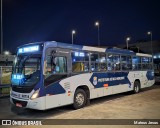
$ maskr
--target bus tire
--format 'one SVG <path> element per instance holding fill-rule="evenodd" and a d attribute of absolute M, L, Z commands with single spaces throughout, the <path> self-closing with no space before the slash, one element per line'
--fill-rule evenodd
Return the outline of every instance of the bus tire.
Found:
<path fill-rule="evenodd" d="M 135 81 L 134 84 L 133 93 L 136 94 L 134 93 L 139 93 L 140 91 L 140 82 L 139 81 Z"/>
<path fill-rule="evenodd" d="M 86 104 L 87 100 L 87 96 L 85 91 L 82 89 L 77 89 L 74 95 L 74 100 L 73 105 L 74 109 L 78 109 L 83 108 Z"/>

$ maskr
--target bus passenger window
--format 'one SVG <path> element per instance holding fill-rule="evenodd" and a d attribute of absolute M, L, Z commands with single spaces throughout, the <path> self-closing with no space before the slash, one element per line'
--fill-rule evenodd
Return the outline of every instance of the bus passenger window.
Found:
<path fill-rule="evenodd" d="M 74 51 L 76 52 L 72 52 L 72 71 L 75 72 L 88 72 L 89 70 L 89 54 L 88 53 L 79 51 Z"/>
<path fill-rule="evenodd" d="M 142 57 L 142 69 L 145 69 L 143 70 L 148 69 L 152 69 L 152 58 L 146 57 Z"/>
<path fill-rule="evenodd" d="M 100 64 L 95 62 L 91 62 L 91 71 L 100 71 L 100 67 L 99 69 L 100 65 Z"/>
<path fill-rule="evenodd" d="M 123 70 L 132 70 L 132 63 L 131 56 L 126 56 L 122 55 L 121 58 L 122 71 Z"/>
<path fill-rule="evenodd" d="M 45 70 L 45 75 L 48 75 L 46 76 L 53 74 L 62 73 L 66 73 L 67 72 L 66 57 L 55 57 L 47 56 L 45 62 L 45 68 L 44 72 Z"/>
<path fill-rule="evenodd" d="M 153 69 L 153 65 L 152 61 L 153 61 L 151 57 L 149 57 L 149 69 Z"/>
<path fill-rule="evenodd" d="M 66 57 L 55 57 L 55 63 L 54 72 L 57 73 L 66 73 L 67 71 Z"/>
<path fill-rule="evenodd" d="M 115 70 L 113 71 L 118 70 L 120 70 L 120 55 L 112 54 L 108 54 L 108 59 L 107 60 L 108 64 L 108 68 L 109 72 L 111 70 Z"/>
<path fill-rule="evenodd" d="M 132 66 L 133 70 L 141 70 L 141 58 L 136 56 L 137 57 L 133 57 L 132 60 Z"/>
<path fill-rule="evenodd" d="M 99 54 L 95 53 L 90 53 L 91 63 L 91 71 L 100 71 L 100 67 L 99 58 Z"/>
<path fill-rule="evenodd" d="M 100 70 L 102 71 L 106 71 L 107 69 L 106 55 L 105 53 L 100 53 L 99 56 Z"/>

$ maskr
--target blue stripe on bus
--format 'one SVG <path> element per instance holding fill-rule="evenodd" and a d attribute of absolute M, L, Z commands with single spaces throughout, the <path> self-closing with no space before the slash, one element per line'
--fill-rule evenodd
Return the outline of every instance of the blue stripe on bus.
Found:
<path fill-rule="evenodd" d="M 59 84 L 59 80 L 58 82 L 56 82 L 52 84 L 47 87 L 46 88 L 46 94 L 53 94 L 51 95 L 61 94 L 66 92 L 64 88 Z"/>
<path fill-rule="evenodd" d="M 40 89 L 39 96 L 40 97 L 41 97 L 46 95 L 45 91 L 45 87 L 41 85 L 41 80 L 34 88 L 35 92 L 36 91 L 39 89 Z"/>
<path fill-rule="evenodd" d="M 151 69 L 150 71 L 147 71 L 146 76 L 148 80 L 154 80 L 154 73 Z"/>
<path fill-rule="evenodd" d="M 129 87 L 131 87 L 131 84 L 127 76 L 128 76 L 128 72 L 117 72 L 113 73 L 93 73 L 93 74 L 90 79 L 90 81 L 95 88 L 100 88 L 104 86 L 104 84 L 108 84 L 108 86 L 114 86 L 124 84 L 128 84 Z"/>

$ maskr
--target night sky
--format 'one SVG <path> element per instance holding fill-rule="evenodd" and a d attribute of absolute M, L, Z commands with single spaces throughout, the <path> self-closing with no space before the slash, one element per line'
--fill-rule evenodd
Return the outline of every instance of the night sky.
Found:
<path fill-rule="evenodd" d="M 16 47 L 23 44 L 32 42 L 45 41 L 56 41 L 68 43 L 71 43 L 71 30 L 75 28 L 76 32 L 74 43 L 82 45 L 97 46 L 97 27 L 94 26 L 95 21 L 99 21 L 100 25 L 100 42 L 102 46 L 111 46 L 125 43 L 125 39 L 127 36 L 131 36 L 131 40 L 130 43 L 134 43 L 138 40 L 149 40 L 149 36 L 146 35 L 147 31 L 153 31 L 153 40 L 160 40 L 160 0 L 3 0 L 3 16 L 4 46 L 4 50 L 9 50 L 15 52 Z"/>

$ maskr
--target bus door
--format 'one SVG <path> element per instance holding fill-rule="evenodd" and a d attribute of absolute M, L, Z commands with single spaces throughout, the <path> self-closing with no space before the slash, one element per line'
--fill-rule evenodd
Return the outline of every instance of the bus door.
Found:
<path fill-rule="evenodd" d="M 65 99 L 66 91 L 63 87 L 61 80 L 62 80 L 68 77 L 69 65 L 68 66 L 70 51 L 66 49 L 55 48 L 57 49 L 54 49 L 50 50 L 49 55 L 46 55 L 47 66 L 46 67 L 47 71 L 46 76 L 44 82 L 44 84 L 46 88 L 46 108 L 50 108 L 60 106 L 64 104 L 66 104 L 66 102 L 70 102 Z"/>

